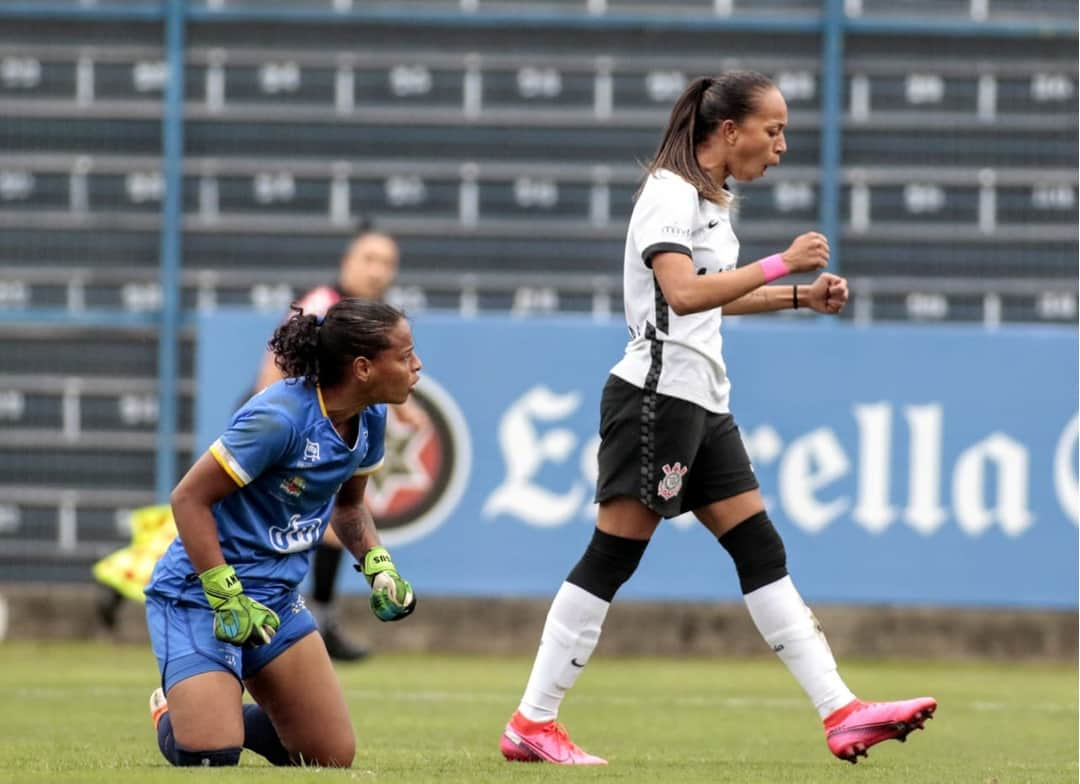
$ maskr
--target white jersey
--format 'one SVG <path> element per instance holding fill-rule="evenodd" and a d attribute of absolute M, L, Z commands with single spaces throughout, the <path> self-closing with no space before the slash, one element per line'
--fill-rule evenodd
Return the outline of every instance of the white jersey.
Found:
<path fill-rule="evenodd" d="M 652 257 L 661 252 L 675 252 L 689 256 L 699 276 L 735 269 L 740 245 L 732 229 L 729 208 L 700 197 L 695 187 L 674 172 L 663 169 L 648 177 L 632 212 L 625 245 L 624 264 L 624 307 L 630 338 L 623 357 L 610 372 L 639 388 L 686 400 L 715 413 L 729 413 L 729 383 L 722 355 L 721 308 L 680 316 L 670 310 L 651 268 Z"/>

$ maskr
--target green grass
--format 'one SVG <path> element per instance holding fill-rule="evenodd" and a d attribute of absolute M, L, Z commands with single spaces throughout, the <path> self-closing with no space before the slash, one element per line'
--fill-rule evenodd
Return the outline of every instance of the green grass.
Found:
<path fill-rule="evenodd" d="M 938 716 L 904 745 L 887 741 L 854 767 L 831 758 L 812 710 L 782 665 L 772 660 L 595 659 L 564 706 L 562 717 L 581 746 L 610 758 L 610 767 L 573 769 L 504 763 L 496 750 L 499 735 L 523 688 L 530 662 L 523 658 L 382 655 L 365 664 L 339 668 L 354 720 L 360 752 L 351 771 L 273 769 L 247 752 L 238 771 L 171 770 L 157 751 L 145 702 L 158 677 L 148 648 L 92 644 L 0 644 L 0 782 L 338 782 L 533 782 L 548 781 L 679 782 L 918 784 L 922 782 L 1004 784 L 1078 781 L 1077 668 L 1056 667 L 847 662 L 842 670 L 851 688 L 866 698 L 898 698 L 930 693 L 940 701 Z"/>

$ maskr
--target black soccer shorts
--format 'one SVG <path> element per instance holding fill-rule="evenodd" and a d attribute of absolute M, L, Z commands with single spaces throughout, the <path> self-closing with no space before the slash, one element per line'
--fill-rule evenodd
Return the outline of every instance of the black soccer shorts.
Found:
<path fill-rule="evenodd" d="M 758 484 L 732 414 L 716 414 L 685 400 L 643 390 L 611 374 L 603 390 L 601 405 L 599 468 L 595 500 L 599 502 L 621 496 L 634 497 L 663 517 L 669 518 L 757 488 Z"/>

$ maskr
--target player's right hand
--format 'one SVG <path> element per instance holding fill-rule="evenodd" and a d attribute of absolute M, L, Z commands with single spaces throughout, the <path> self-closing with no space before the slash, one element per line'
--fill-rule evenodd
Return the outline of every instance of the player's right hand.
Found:
<path fill-rule="evenodd" d="M 381 620 L 389 622 L 401 620 L 409 615 L 416 609 L 416 599 L 411 586 L 406 580 L 395 573 L 383 572 L 375 578 L 369 603 L 373 613 Z"/>
<path fill-rule="evenodd" d="M 371 586 L 370 606 L 373 612 L 380 620 L 389 622 L 401 620 L 412 613 L 416 606 L 416 598 L 411 586 L 397 571 L 387 550 L 381 546 L 372 547 L 366 554 L 362 564 L 355 567 L 364 574 Z"/>
<path fill-rule="evenodd" d="M 203 572 L 200 577 L 204 592 L 214 614 L 214 634 L 220 640 L 237 645 L 252 647 L 268 643 L 279 628 L 280 620 L 275 612 L 244 594 L 242 585 L 232 566 L 224 564 Z"/>
<path fill-rule="evenodd" d="M 787 250 L 782 253 L 783 260 L 792 273 L 807 272 L 821 269 L 827 266 L 829 259 L 829 246 L 827 238 L 818 232 L 809 232 L 798 236 Z"/>

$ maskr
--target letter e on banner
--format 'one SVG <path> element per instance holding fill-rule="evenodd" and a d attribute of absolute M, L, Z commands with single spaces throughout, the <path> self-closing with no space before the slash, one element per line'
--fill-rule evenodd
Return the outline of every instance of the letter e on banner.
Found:
<path fill-rule="evenodd" d="M 563 463 L 577 444 L 577 436 L 567 428 L 554 428 L 540 435 L 534 421 L 555 421 L 564 419 L 577 410 L 581 396 L 575 392 L 559 395 L 542 386 L 532 388 L 510 406 L 500 421 L 498 438 L 506 469 L 506 477 L 484 502 L 483 513 L 486 518 L 508 513 L 536 527 L 555 527 L 569 522 L 584 500 L 586 491 L 582 482 L 575 482 L 567 492 L 561 494 L 542 487 L 535 480 L 545 462 Z"/>

